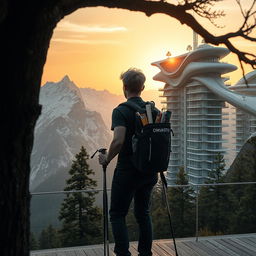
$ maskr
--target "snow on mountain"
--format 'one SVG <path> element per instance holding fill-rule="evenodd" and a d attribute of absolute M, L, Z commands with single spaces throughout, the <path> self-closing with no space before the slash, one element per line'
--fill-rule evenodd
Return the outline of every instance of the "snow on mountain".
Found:
<path fill-rule="evenodd" d="M 56 83 L 52 82 L 48 82 L 41 88 L 40 95 L 40 103 L 42 106 L 42 112 L 36 124 L 34 145 L 31 160 L 31 166 L 30 187 L 32 191 L 47 180 L 54 176 L 61 176 L 59 172 L 67 172 L 76 153 L 78 153 L 82 145 L 86 148 L 88 155 L 92 154 L 95 150 L 101 147 L 105 147 L 109 145 L 111 137 L 111 133 L 107 128 L 100 114 L 94 111 L 89 110 L 85 107 L 80 90 L 66 75 L 61 81 Z"/>
<path fill-rule="evenodd" d="M 36 124 L 34 145 L 31 160 L 31 166 L 30 187 L 32 191 L 37 189 L 40 185 L 41 190 L 47 187 L 39 184 L 51 183 L 51 187 L 48 186 L 47 189 L 61 189 L 64 183 L 67 173 L 75 154 L 79 152 L 81 145 L 85 146 L 89 154 L 101 147 L 108 147 L 112 136 L 110 129 L 112 111 L 117 105 L 126 100 L 124 96 L 112 94 L 106 90 L 100 91 L 88 88 L 79 88 L 70 80 L 68 76 L 64 76 L 62 80 L 58 82 L 48 82 L 41 88 L 39 101 L 42 106 L 42 112 Z M 145 91 L 142 95 L 143 99 L 148 100 L 154 100 L 157 106 L 161 105 L 158 91 Z M 52 184 L 52 177 L 59 177 L 56 185 Z M 96 166 L 95 161 L 91 164 Z M 61 180 L 60 184 L 57 184 Z"/>
<path fill-rule="evenodd" d="M 37 122 L 37 129 L 42 125 L 45 127 L 53 120 L 58 117 L 62 116 L 63 117 L 68 115 L 71 110 L 73 105 L 81 100 L 81 96 L 79 90 L 74 83 L 70 81 L 68 76 L 66 76 L 58 83 L 48 82 L 41 88 L 39 101 L 43 107 L 43 111 Z"/>

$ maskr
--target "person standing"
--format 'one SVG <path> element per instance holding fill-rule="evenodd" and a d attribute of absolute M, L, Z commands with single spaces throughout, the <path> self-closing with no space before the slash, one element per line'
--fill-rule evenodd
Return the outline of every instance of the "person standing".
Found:
<path fill-rule="evenodd" d="M 108 165 L 111 160 L 118 154 L 118 158 L 112 182 L 110 211 L 109 212 L 115 244 L 114 251 L 117 256 L 130 256 L 128 231 L 125 220 L 132 200 L 134 198 L 134 214 L 139 228 L 138 251 L 140 256 L 152 256 L 152 242 L 153 236 L 151 219 L 150 214 L 150 202 L 152 190 L 158 179 L 157 173 L 152 173 L 147 175 L 139 173 L 133 165 L 131 160 L 132 150 L 132 137 L 135 132 L 135 112 L 128 107 L 120 105 L 113 110 L 112 117 L 112 125 L 111 130 L 115 131 L 107 154 L 99 154 L 99 163 L 102 165 Z M 136 104 L 141 108 L 145 107 L 146 102 L 141 99 L 141 94 L 144 89 L 144 84 L 146 79 L 143 73 L 138 69 L 132 68 L 121 74 L 120 78 L 123 84 L 123 92 L 126 99 Z M 153 109 L 153 116 L 157 115 L 157 109 Z"/>

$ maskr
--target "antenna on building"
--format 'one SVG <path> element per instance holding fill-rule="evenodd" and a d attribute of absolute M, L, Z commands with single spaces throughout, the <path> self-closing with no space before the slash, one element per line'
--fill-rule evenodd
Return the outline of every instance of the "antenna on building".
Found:
<path fill-rule="evenodd" d="M 198 44 L 198 35 L 194 30 L 193 33 L 193 50 L 195 50 L 197 48 Z"/>
<path fill-rule="evenodd" d="M 187 51 L 191 51 L 193 49 L 191 45 L 188 45 L 186 49 Z"/>
<path fill-rule="evenodd" d="M 166 54 L 167 57 L 169 58 L 171 56 L 171 52 L 169 50 Z"/>
<path fill-rule="evenodd" d="M 198 46 L 198 35 L 193 29 L 193 49 L 191 50 L 195 50 Z M 192 14 L 193 16 L 194 19 L 194 10 Z"/>

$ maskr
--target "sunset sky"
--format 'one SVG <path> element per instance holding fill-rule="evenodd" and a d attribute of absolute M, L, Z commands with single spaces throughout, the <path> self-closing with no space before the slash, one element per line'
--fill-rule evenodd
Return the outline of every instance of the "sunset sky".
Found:
<path fill-rule="evenodd" d="M 166 58 L 167 51 L 171 52 L 173 56 L 179 55 L 185 53 L 188 45 L 192 45 L 192 30 L 169 16 L 158 14 L 148 17 L 142 13 L 116 9 L 99 8 L 88 8 L 80 9 L 63 19 L 54 30 L 54 34 L 52 38 L 44 70 L 42 81 L 42 85 L 48 81 L 58 82 L 65 74 L 80 87 L 88 87 L 100 90 L 106 89 L 113 93 L 120 94 L 122 93 L 120 80 L 119 79 L 120 73 L 126 70 L 130 67 L 136 67 L 142 69 L 147 77 L 146 86 L 147 89 L 159 88 L 163 86 L 163 83 L 153 81 L 152 77 L 159 72 L 158 68 L 151 66 L 152 62 Z M 242 18 L 235 0 L 226 0 L 216 6 L 216 8 L 224 10 L 226 14 L 225 18 L 216 20 L 217 25 L 226 26 L 220 29 L 213 26 L 209 21 L 200 19 L 200 22 L 205 24 L 214 34 L 218 35 L 228 31 L 235 31 L 241 24 Z M 240 46 L 242 50 L 251 50 L 255 49 L 255 44 L 246 42 L 239 39 L 235 43 Z M 240 69 L 229 74 L 232 85 L 241 78 L 242 73 Z M 222 61 L 240 66 L 235 55 L 231 54 Z M 243 4 L 246 9 L 252 1 L 250 0 L 242 0 Z M 247 72 L 253 70 L 249 67 L 245 67 Z"/>

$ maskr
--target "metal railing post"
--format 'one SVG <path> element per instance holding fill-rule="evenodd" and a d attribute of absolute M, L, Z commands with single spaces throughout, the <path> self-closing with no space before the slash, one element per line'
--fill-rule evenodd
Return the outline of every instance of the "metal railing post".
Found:
<path fill-rule="evenodd" d="M 199 234 L 198 227 L 199 224 L 198 219 L 198 203 L 199 205 L 198 200 L 199 202 L 198 198 L 198 194 L 199 194 L 198 190 L 198 186 L 197 185 L 196 192 L 196 242 L 198 242 L 198 238 Z"/>

